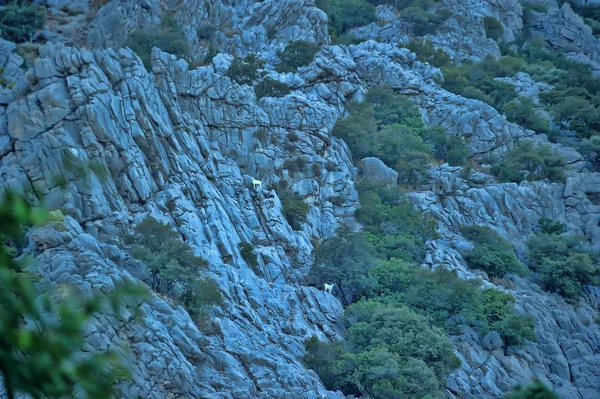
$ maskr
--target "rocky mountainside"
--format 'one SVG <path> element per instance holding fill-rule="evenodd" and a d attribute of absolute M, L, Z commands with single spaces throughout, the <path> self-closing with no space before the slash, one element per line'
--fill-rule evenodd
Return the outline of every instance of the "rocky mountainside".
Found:
<path fill-rule="evenodd" d="M 360 206 L 355 185 L 361 175 L 345 142 L 330 133 L 351 100 L 361 100 L 369 88 L 382 85 L 405 95 L 419 108 L 425 122 L 465 139 L 470 157 L 483 163 L 487 155 L 503 156 L 521 140 L 548 143 L 547 137 L 512 122 L 487 103 L 448 92 L 441 86 L 442 72 L 399 45 L 415 35 L 389 6 L 377 7 L 376 21 L 352 30 L 360 44 L 333 44 L 327 26 L 327 15 L 310 0 L 185 0 L 115 0 L 102 2 L 46 0 L 47 28 L 37 34 L 31 53 L 6 40 L 0 41 L 3 88 L 0 92 L 0 184 L 44 201 L 47 208 L 60 210 L 65 219 L 30 231 L 28 252 L 41 267 L 42 274 L 58 284 L 72 284 L 84 290 L 108 290 L 122 280 L 148 279 L 148 273 L 120 244 L 119 237 L 149 215 L 170 225 L 210 265 L 206 275 L 216 281 L 224 302 L 210 310 L 210 320 L 201 325 L 194 323 L 184 308 L 163 295 L 154 294 L 142 305 L 144 316 L 131 324 L 100 314 L 87 332 L 87 352 L 121 346 L 127 355 L 135 377 L 121 386 L 123 398 L 344 398 L 343 393 L 326 390 L 316 373 L 303 366 L 304 340 L 313 336 L 333 341 L 342 339 L 344 308 L 335 296 L 305 284 L 315 246 L 345 222 L 359 229 L 354 213 Z M 589 286 L 574 304 L 524 278 L 512 275 L 506 285 L 468 267 L 463 255 L 470 244 L 460 233 L 459 227 L 474 224 L 492 227 L 521 251 L 542 216 L 564 222 L 568 232 L 584 234 L 595 248 L 600 248 L 600 174 L 589 170 L 579 151 L 566 145 L 549 143 L 567 161 L 566 183 L 499 183 L 488 173 L 443 165 L 433 166 L 426 183 L 406 195 L 415 206 L 435 217 L 440 237 L 428 243 L 423 267 L 456 269 L 460 278 L 478 278 L 515 296 L 517 310 L 534 320 L 536 341 L 504 351 L 500 338 L 467 333 L 451 338 L 462 365 L 449 376 L 445 393 L 448 398 L 500 398 L 514 386 L 538 379 L 551 385 L 561 398 L 593 399 L 600 396 L 600 330 L 597 319 L 600 308 L 600 289 Z M 487 38 L 482 19 L 489 15 L 502 23 L 506 44 L 523 34 L 523 8 L 517 0 L 443 0 L 453 15 L 428 38 L 458 62 L 479 61 L 502 54 L 497 41 Z M 555 0 L 539 0 L 546 10 L 530 12 L 530 34 L 598 72 L 598 44 L 590 29 L 566 2 L 560 8 Z M 169 14 L 183 26 L 190 56 L 185 61 L 154 47 L 150 55 L 150 69 L 125 43 L 130 32 L 157 24 Z M 238 84 L 227 72 L 235 57 L 258 54 L 269 77 L 287 83 L 292 91 L 282 97 L 257 97 L 252 86 Z M 321 46 L 313 61 L 294 73 L 277 73 L 278 53 L 292 40 L 305 40 Z M 276 187 L 283 180 L 310 205 L 306 221 L 296 230 L 286 218 Z M 523 96 L 535 98 L 545 87 L 524 73 L 509 79 Z M 379 161 L 363 162 L 366 177 L 394 179 L 394 173 Z M 240 252 L 241 242 L 252 244 L 259 265 L 249 265 Z M 218 27 L 208 45 L 195 31 L 206 24 Z M 205 58 L 211 46 L 221 51 L 203 66 L 194 63 Z M 81 12 L 65 16 L 59 10 L 65 5 Z M 302 158 L 302 167 L 292 168 L 287 161 Z M 253 189 L 252 179 L 262 180 L 261 189 Z M 80 173 L 79 165 L 87 166 L 89 173 Z"/>

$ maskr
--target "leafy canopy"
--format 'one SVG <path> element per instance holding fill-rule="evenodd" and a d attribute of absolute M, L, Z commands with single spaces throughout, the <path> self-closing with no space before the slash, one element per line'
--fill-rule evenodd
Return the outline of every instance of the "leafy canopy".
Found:
<path fill-rule="evenodd" d="M 84 355 L 80 352 L 84 343 L 83 330 L 94 314 L 101 311 L 106 314 L 111 311 L 119 312 L 123 301 L 140 301 L 144 291 L 138 287 L 123 285 L 107 295 L 82 296 L 65 287 L 60 290 L 42 292 L 36 281 L 37 275 L 28 268 L 23 257 L 16 258 L 20 251 L 20 245 L 23 241 L 23 228 L 28 225 L 44 223 L 47 219 L 43 212 L 30 206 L 19 197 L 7 193 L 0 205 L 0 322 L 0 371 L 8 398 L 13 399 L 18 392 L 37 398 L 45 397 L 66 398 L 78 397 L 93 398 L 112 398 L 116 393 L 116 382 L 131 376 L 117 353 L 110 351 L 100 354 Z"/>

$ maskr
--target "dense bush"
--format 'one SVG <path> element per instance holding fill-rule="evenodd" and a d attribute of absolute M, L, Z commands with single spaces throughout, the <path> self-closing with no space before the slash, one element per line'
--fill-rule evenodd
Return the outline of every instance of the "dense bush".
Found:
<path fill-rule="evenodd" d="M 255 54 L 249 54 L 244 58 L 235 57 L 227 71 L 226 75 L 241 85 L 251 85 L 263 75 L 258 70 L 264 68 L 264 62 L 258 59 Z"/>
<path fill-rule="evenodd" d="M 307 41 L 299 40 L 301 41 L 292 41 L 288 43 L 283 52 L 277 52 L 281 62 L 275 69 L 279 72 L 295 72 L 299 67 L 309 65 L 313 60 L 320 48 L 317 44 Z"/>
<path fill-rule="evenodd" d="M 212 41 L 216 35 L 217 29 L 214 25 L 206 23 L 201 25 L 197 28 L 196 29 L 197 36 L 200 41 Z"/>
<path fill-rule="evenodd" d="M 310 272 L 310 278 L 320 285 L 324 283 L 334 283 L 343 301 L 347 305 L 359 299 L 363 296 L 371 294 L 376 287 L 375 280 L 368 275 L 374 264 L 373 249 L 362 233 L 353 233 L 346 229 L 339 229 L 336 236 L 327 239 L 315 250 L 315 260 Z"/>
<path fill-rule="evenodd" d="M 541 382 L 536 382 L 526 386 L 519 386 L 515 388 L 512 392 L 506 395 L 504 399 L 558 399 L 558 396 L 550 389 Z"/>
<path fill-rule="evenodd" d="M 519 183 L 524 180 L 534 181 L 539 180 L 554 182 L 563 182 L 566 163 L 561 157 L 554 153 L 551 147 L 547 145 L 535 145 L 531 142 L 520 142 L 513 150 L 508 152 L 505 160 L 492 168 L 491 172 L 502 182 L 512 182 Z"/>
<path fill-rule="evenodd" d="M 452 345 L 441 329 L 432 326 L 428 320 L 405 307 L 391 307 L 372 301 L 365 301 L 353 305 L 346 310 L 346 316 L 349 327 L 346 333 L 346 345 L 323 343 L 314 338 L 307 341 L 305 361 L 307 366 L 319 371 L 325 386 L 330 389 L 341 388 L 345 394 L 367 394 L 371 397 L 378 399 L 413 397 L 438 397 L 446 375 L 459 366 L 461 362 L 454 356 Z"/>
<path fill-rule="evenodd" d="M 241 255 L 245 262 L 249 265 L 256 271 L 259 265 L 257 256 L 254 252 L 254 248 L 250 243 L 244 242 L 240 242 L 238 245 Z"/>
<path fill-rule="evenodd" d="M 11 4 L 0 8 L 0 25 L 1 37 L 6 40 L 18 43 L 27 42 L 32 38 L 36 31 L 42 29 L 45 25 L 45 14 L 43 10 L 39 8 L 31 6 L 20 6 L 16 4 Z"/>
<path fill-rule="evenodd" d="M 547 133 L 549 128 L 549 124 L 547 120 L 543 119 L 536 111 L 534 104 L 531 99 L 524 97 L 520 97 L 517 99 L 506 103 L 502 106 L 502 110 L 509 121 L 520 124 L 520 125 L 537 133 Z"/>
<path fill-rule="evenodd" d="M 165 16 L 161 24 L 150 28 L 147 32 L 140 29 L 134 31 L 130 33 L 124 45 L 130 47 L 142 60 L 147 70 L 151 69 L 151 51 L 153 47 L 157 47 L 164 51 L 182 58 L 186 56 L 188 52 L 188 48 L 185 40 L 185 36 L 182 28 L 176 20 L 171 16 Z"/>
<path fill-rule="evenodd" d="M 485 16 L 483 19 L 484 28 L 486 33 L 486 37 L 497 41 L 497 40 L 501 39 L 504 33 L 504 28 L 501 22 L 495 18 L 490 16 Z"/>
<path fill-rule="evenodd" d="M 257 99 L 265 97 L 283 97 L 291 92 L 289 85 L 287 83 L 283 82 L 267 77 L 258 83 L 254 88 Z"/>
<path fill-rule="evenodd" d="M 466 153 L 466 147 L 462 141 L 446 135 L 438 128 L 429 128 L 425 127 L 418 109 L 405 97 L 397 94 L 391 89 L 377 87 L 368 91 L 362 103 L 353 103 L 349 105 L 350 114 L 347 118 L 338 120 L 331 133 L 343 139 L 349 146 L 355 159 L 359 160 L 367 156 L 379 157 L 383 162 L 392 167 L 399 173 L 399 182 L 406 185 L 417 185 L 421 183 L 435 155 L 446 157 L 454 164 L 462 162 Z"/>
<path fill-rule="evenodd" d="M 283 214 L 290 225 L 294 229 L 299 231 L 302 227 L 302 223 L 306 221 L 309 209 L 309 205 L 305 202 L 303 197 L 293 192 L 285 187 L 279 187 L 275 189 L 282 204 L 283 210 Z"/>
<path fill-rule="evenodd" d="M 192 316 L 197 317 L 203 314 L 203 307 L 207 304 L 220 302 L 221 296 L 213 280 L 200 278 L 200 274 L 207 266 L 206 260 L 196 256 L 190 246 L 180 241 L 179 235 L 166 224 L 160 223 L 149 216 L 137 225 L 133 234 L 125 236 L 123 241 L 130 250 L 133 257 L 144 264 L 151 271 L 151 288 L 156 292 L 176 298 L 188 311 Z"/>
<path fill-rule="evenodd" d="M 367 24 L 375 20 L 375 6 L 363 0 L 316 0 L 316 6 L 323 10 L 328 16 L 328 22 L 331 35 L 335 38 L 339 36 L 350 29 Z"/>
<path fill-rule="evenodd" d="M 501 277 L 508 273 L 523 274 L 527 271 L 517 258 L 510 243 L 489 227 L 475 226 L 466 226 L 461 229 L 461 234 L 467 239 L 471 241 L 475 244 L 475 248 L 469 253 L 465 257 L 470 268 L 480 269 L 485 271 L 491 277 Z"/>
<path fill-rule="evenodd" d="M 424 255 L 423 248 L 426 241 L 435 237 L 437 224 L 433 218 L 421 212 L 414 210 L 413 206 L 405 199 L 399 188 L 395 187 L 389 187 L 378 184 L 363 182 L 358 185 L 359 199 L 361 206 L 356 212 L 357 219 L 366 226 L 365 230 L 368 239 L 374 246 L 379 258 L 385 259 L 398 258 L 413 261 L 421 261 Z"/>
<path fill-rule="evenodd" d="M 535 341 L 533 320 L 525 316 L 516 314 L 514 307 L 515 300 L 513 296 L 495 289 L 484 289 L 481 294 L 482 310 L 482 318 L 490 331 L 497 331 L 501 336 L 505 343 L 505 351 L 508 345 L 520 345 L 525 339 Z"/>
<path fill-rule="evenodd" d="M 430 40 L 417 38 L 418 39 L 413 39 L 406 43 L 400 45 L 400 46 L 408 49 L 416 54 L 420 62 L 427 62 L 432 65 L 439 68 L 440 67 L 452 65 L 452 60 L 449 54 L 443 50 L 435 47 Z"/>
<path fill-rule="evenodd" d="M 568 234 L 562 234 L 558 227 L 543 230 L 530 238 L 527 242 L 528 251 L 527 256 L 529 267 L 538 273 L 540 279 L 549 291 L 556 292 L 569 299 L 577 299 L 584 285 L 597 282 L 600 275 L 600 268 L 595 264 L 599 256 L 591 251 L 583 238 Z"/>

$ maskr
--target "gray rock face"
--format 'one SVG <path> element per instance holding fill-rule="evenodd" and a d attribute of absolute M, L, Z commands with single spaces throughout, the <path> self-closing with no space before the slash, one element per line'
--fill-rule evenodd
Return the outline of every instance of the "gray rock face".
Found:
<path fill-rule="evenodd" d="M 49 208 L 61 210 L 65 219 L 31 231 L 29 252 L 52 282 L 72 284 L 84 290 L 109 289 L 120 281 L 146 278 L 147 271 L 118 246 L 118 236 L 149 215 L 170 224 L 210 265 L 207 276 L 216 280 L 225 302 L 211 310 L 211 320 L 196 326 L 181 306 L 155 295 L 141 305 L 146 313 L 140 323 L 126 323 L 101 314 L 89 327 L 86 350 L 102 350 L 119 344 L 127 348 L 135 371 L 133 381 L 121 384 L 122 397 L 169 398 L 343 398 L 341 393 L 327 392 L 316 375 L 302 365 L 303 340 L 315 335 L 324 340 L 340 340 L 343 329 L 341 304 L 334 296 L 304 284 L 315 242 L 331 235 L 342 220 L 360 229 L 352 217 L 359 204 L 354 184 L 358 175 L 347 146 L 329 133 L 349 101 L 361 99 L 370 86 L 386 85 L 408 96 L 420 109 L 426 124 L 442 126 L 450 134 L 462 136 L 475 160 L 491 155 L 501 156 L 521 139 L 547 143 L 547 139 L 512 123 L 487 104 L 448 93 L 440 87 L 441 72 L 395 44 L 409 40 L 411 33 L 390 7 L 378 7 L 378 23 L 354 30 L 360 37 L 377 39 L 350 46 L 329 46 L 325 15 L 311 0 L 225 1 L 192 0 L 181 6 L 172 1 L 126 0 L 107 2 L 84 28 L 75 22 L 70 32 L 93 50 L 48 43 L 30 68 L 25 66 L 14 45 L 0 40 L 1 76 L 15 86 L 0 90 L 0 185 L 25 190 L 31 198 L 42 197 Z M 570 232 L 585 234 L 600 249 L 600 174 L 586 172 L 578 151 L 553 144 L 554 150 L 569 161 L 567 184 L 532 182 L 499 185 L 490 175 L 442 165 L 431 170 L 429 184 L 408 196 L 414 205 L 438 219 L 440 238 L 428 243 L 425 267 L 456 269 L 460 278 L 481 278 L 484 286 L 504 289 L 516 297 L 518 311 L 534 319 L 537 341 L 505 352 L 495 331 L 480 339 L 472 330 L 453 338 L 462 366 L 448 378 L 448 398 L 501 398 L 513 385 L 537 378 L 549 382 L 563 398 L 593 399 L 599 394 L 600 347 L 598 326 L 594 321 L 600 307 L 600 290 L 591 287 L 575 306 L 521 278 L 511 278 L 499 286 L 482 273 L 468 269 L 462 255 L 473 245 L 459 235 L 458 227 L 471 224 L 488 225 L 513 242 L 520 253 L 541 216 L 565 222 Z M 238 85 L 224 75 L 233 56 L 221 53 L 209 65 L 189 71 L 187 63 L 155 49 L 150 73 L 129 49 L 96 49 L 120 45 L 132 30 L 158 23 L 168 11 L 184 24 L 195 60 L 203 55 L 209 44 L 199 40 L 194 30 L 206 23 L 217 27 L 212 45 L 238 55 L 256 52 L 270 64 L 289 40 L 307 39 L 324 45 L 311 64 L 295 73 L 279 74 L 268 68 L 269 76 L 289 84 L 293 92 L 281 98 L 257 98 L 252 87 Z M 515 0 L 444 0 L 455 15 L 430 39 L 459 60 L 477 60 L 500 53 L 496 42 L 486 38 L 482 18 L 490 15 L 503 23 L 507 42 L 522 28 L 520 3 Z M 293 230 L 283 215 L 281 202 L 272 187 L 283 180 L 309 204 L 309 215 L 299 231 Z M 559 25 L 579 26 L 567 18 L 568 8 L 552 9 L 537 26 L 559 48 L 569 33 L 562 32 Z M 392 182 L 397 174 L 374 157 L 362 161 L 364 176 Z M 522 74 L 509 79 L 519 93 L 533 99 L 546 88 Z M 258 257 L 259 267 L 252 269 L 237 249 L 240 242 L 251 243 Z M 595 59 L 583 27 L 574 40 L 589 59 Z M 263 181 L 262 189 L 253 189 L 252 178 Z"/>
<path fill-rule="evenodd" d="M 366 157 L 361 160 L 360 166 L 363 177 L 368 180 L 375 182 L 380 182 L 380 183 L 396 185 L 397 184 L 398 174 L 397 172 L 390 168 L 382 161 L 378 158 L 374 157 Z"/>

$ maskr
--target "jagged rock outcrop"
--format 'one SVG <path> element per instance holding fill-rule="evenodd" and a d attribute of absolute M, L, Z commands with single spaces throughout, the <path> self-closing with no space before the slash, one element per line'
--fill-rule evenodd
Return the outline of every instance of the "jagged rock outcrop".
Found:
<path fill-rule="evenodd" d="M 89 329 L 87 350 L 102 350 L 115 345 L 123 346 L 133 365 L 134 380 L 122 386 L 124 397 L 343 398 L 340 393 L 327 392 L 314 372 L 302 366 L 303 340 L 313 335 L 332 340 L 341 339 L 343 310 L 336 298 L 304 283 L 315 242 L 331 235 L 342 221 L 354 222 L 352 216 L 359 205 L 354 183 L 358 174 L 346 145 L 329 133 L 349 101 L 361 99 L 368 88 L 382 84 L 408 96 L 421 110 L 425 122 L 464 138 L 474 159 L 503 154 L 522 139 L 546 143 L 547 139 L 512 123 L 487 104 L 447 92 L 440 87 L 441 72 L 396 46 L 411 35 L 389 7 L 378 7 L 379 23 L 354 30 L 359 37 L 379 39 L 349 46 L 329 46 L 325 15 L 311 0 L 227 1 L 193 0 L 189 2 L 121 0 L 103 6 L 85 29 L 78 21 L 56 41 L 90 46 L 91 50 L 49 43 L 29 68 L 10 43 L 0 41 L 1 76 L 14 86 L 0 90 L 0 185 L 25 189 L 31 198 L 43 198 L 48 207 L 62 210 L 66 218 L 31 232 L 29 252 L 43 266 L 43 274 L 56 283 L 69 283 L 84 290 L 108 289 L 120 280 L 145 279 L 144 269 L 119 247 L 118 237 L 148 215 L 169 223 L 210 265 L 207 275 L 216 280 L 225 302 L 211 311 L 211 320 L 198 327 L 181 307 L 155 294 L 142 305 L 145 314 L 139 323 L 99 315 Z M 519 252 L 541 215 L 565 222 L 571 232 L 589 235 L 594 245 L 600 246 L 600 175 L 587 172 L 576 150 L 552 145 L 570 163 L 566 185 L 541 183 L 499 184 L 488 174 L 444 166 L 432 169 L 430 183 L 408 197 L 418 207 L 432 214 L 439 222 L 440 239 L 428 243 L 425 267 L 457 269 L 460 278 L 482 278 L 485 286 L 496 286 L 484 273 L 468 270 L 462 255 L 470 245 L 458 233 L 458 227 L 469 224 L 489 225 L 515 243 Z M 515 384 L 538 378 L 549 382 L 563 398 L 596 398 L 600 388 L 596 375 L 600 368 L 597 317 L 600 293 L 590 288 L 575 306 L 521 278 L 511 278 L 504 287 L 516 297 L 519 311 L 534 318 L 537 341 L 504 353 L 496 336 L 480 338 L 471 330 L 453 339 L 463 366 L 448 378 L 448 397 L 499 398 Z M 167 11 L 183 23 L 196 60 L 208 49 L 193 30 L 206 22 L 217 27 L 213 45 L 238 55 L 256 52 L 270 63 L 288 40 L 306 39 L 324 45 L 312 63 L 295 73 L 279 74 L 267 67 L 269 76 L 289 84 L 293 93 L 280 98 L 265 97 L 257 101 L 253 88 L 239 85 L 224 75 L 232 57 L 222 53 L 210 65 L 190 70 L 187 63 L 154 49 L 150 72 L 129 49 L 97 49 L 118 46 L 133 29 L 159 23 Z M 500 55 L 496 42 L 486 38 L 481 18 L 489 14 L 504 25 L 507 42 L 522 28 L 520 4 L 514 0 L 446 0 L 455 15 L 430 39 L 460 60 Z M 307 220 L 297 232 L 288 224 L 273 185 L 284 180 L 311 205 Z M 238 248 L 239 242 L 251 242 L 259 260 L 258 268 L 246 264 Z M 525 75 L 511 80 L 522 94 L 535 98 L 536 92 Z M 252 189 L 252 178 L 263 181 L 263 190 Z"/>

